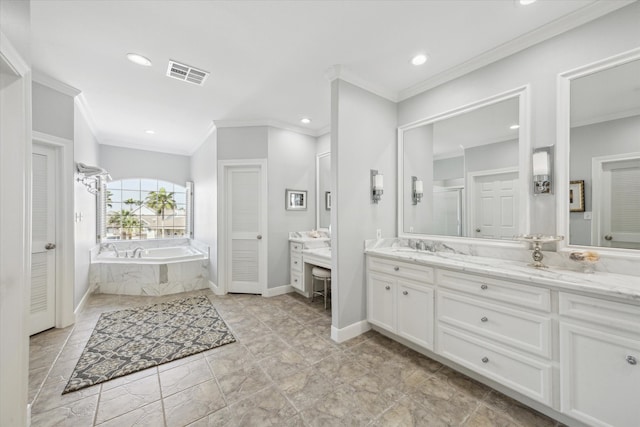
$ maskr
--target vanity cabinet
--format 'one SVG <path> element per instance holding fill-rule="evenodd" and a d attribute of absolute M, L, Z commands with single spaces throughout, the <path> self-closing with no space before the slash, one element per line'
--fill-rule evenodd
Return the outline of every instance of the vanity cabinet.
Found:
<path fill-rule="evenodd" d="M 560 293 L 559 298 L 560 324 L 560 384 L 561 410 L 569 416 L 595 426 L 637 427 L 640 423 L 640 306 L 620 303 L 566 293 Z"/>
<path fill-rule="evenodd" d="M 367 257 L 367 302 L 368 322 L 398 335 L 429 350 L 433 350 L 434 322 L 434 308 L 433 269 L 429 267 L 418 266 L 402 262 L 396 262 L 380 258 Z"/>
<path fill-rule="evenodd" d="M 303 282 L 302 277 L 303 273 L 302 254 L 303 244 L 298 242 L 290 242 L 290 283 L 294 288 L 304 292 Z"/>
<path fill-rule="evenodd" d="M 437 343 L 436 352 L 462 365 L 534 399 L 550 405 L 552 401 L 551 322 L 550 314 L 550 290 L 512 282 L 445 270 L 437 270 Z"/>

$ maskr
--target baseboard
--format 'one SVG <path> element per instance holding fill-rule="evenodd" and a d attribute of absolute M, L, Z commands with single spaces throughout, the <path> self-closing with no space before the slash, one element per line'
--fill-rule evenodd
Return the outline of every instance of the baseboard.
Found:
<path fill-rule="evenodd" d="M 351 324 L 345 328 L 339 329 L 332 325 L 331 330 L 331 337 L 335 342 L 341 343 L 348 340 L 356 337 L 366 332 L 371 329 L 370 324 L 365 320 Z"/>
<path fill-rule="evenodd" d="M 209 281 L 209 288 L 213 291 L 215 295 L 223 295 L 225 294 L 220 287 L 211 281 Z"/>
<path fill-rule="evenodd" d="M 28 405 L 27 403 L 27 411 L 26 426 L 29 427 L 31 426 L 32 411 L 31 406 L 32 406 L 30 402 Z"/>
<path fill-rule="evenodd" d="M 82 311 L 90 295 L 94 292 L 96 288 L 96 284 L 91 285 L 91 283 L 88 288 L 77 307 L 75 308 L 74 313 L 74 324 L 78 314 Z"/>
<path fill-rule="evenodd" d="M 284 286 L 280 286 L 272 288 L 267 288 L 263 294 L 264 297 L 272 297 L 289 293 L 294 292 L 294 290 L 293 286 L 289 285 L 282 285 Z"/>

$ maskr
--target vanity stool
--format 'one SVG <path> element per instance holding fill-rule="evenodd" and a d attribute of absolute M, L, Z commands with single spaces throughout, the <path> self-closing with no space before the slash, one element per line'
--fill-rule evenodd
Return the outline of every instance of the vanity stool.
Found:
<path fill-rule="evenodd" d="M 311 273 L 312 277 L 311 284 L 311 301 L 312 303 L 315 295 L 320 295 L 324 297 L 324 303 L 325 311 L 327 308 L 327 299 L 330 292 L 331 270 L 315 266 L 314 266 Z M 323 281 L 323 291 L 317 291 L 315 285 L 316 280 Z"/>

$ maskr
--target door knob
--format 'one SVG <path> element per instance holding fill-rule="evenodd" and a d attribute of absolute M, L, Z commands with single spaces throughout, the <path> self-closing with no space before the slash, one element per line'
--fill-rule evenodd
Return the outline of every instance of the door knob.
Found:
<path fill-rule="evenodd" d="M 53 243 L 48 243 L 45 245 L 45 249 L 47 250 L 51 250 L 56 248 L 56 245 Z"/>
<path fill-rule="evenodd" d="M 477 232 L 481 232 L 481 229 L 480 228 L 476 228 L 475 231 Z"/>
<path fill-rule="evenodd" d="M 605 235 L 604 238 L 605 240 L 610 241 L 612 240 L 612 236 L 610 235 Z"/>
<path fill-rule="evenodd" d="M 262 239 L 262 235 L 257 235 L 257 239 L 260 240 Z"/>

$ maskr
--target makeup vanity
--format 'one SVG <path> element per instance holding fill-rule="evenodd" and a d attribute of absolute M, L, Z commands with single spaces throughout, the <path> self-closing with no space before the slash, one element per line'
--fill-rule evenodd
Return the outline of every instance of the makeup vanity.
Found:
<path fill-rule="evenodd" d="M 366 266 L 367 319 L 374 329 L 569 425 L 640 426 L 640 238 L 637 207 L 619 200 L 633 200 L 640 192 L 640 156 L 637 134 L 627 129 L 640 129 L 640 98 L 633 89 L 640 74 L 640 48 L 558 75 L 558 146 L 532 148 L 530 141 L 530 86 L 524 86 L 408 124 L 398 129 L 398 238 L 365 242 Z M 531 267 L 531 248 L 513 237 L 533 232 L 529 217 L 533 197 L 556 197 L 558 235 L 565 236 L 563 241 L 542 246 L 548 268 Z M 593 274 L 584 273 L 584 266 L 568 258 L 575 252 L 596 251 L 601 255 Z M 621 117 L 611 99 L 616 97 L 624 110 L 637 113 Z M 589 135 L 606 136 L 607 144 L 593 144 Z M 599 99 L 610 85 L 615 97 Z M 618 136 L 633 134 L 635 139 L 618 141 Z"/>
<path fill-rule="evenodd" d="M 298 292 L 310 298 L 311 270 L 314 265 L 328 269 L 331 269 L 331 254 L 330 239 L 326 232 L 320 231 L 320 237 L 312 237 L 309 232 L 290 232 L 289 238 L 290 256 L 290 285 Z"/>

